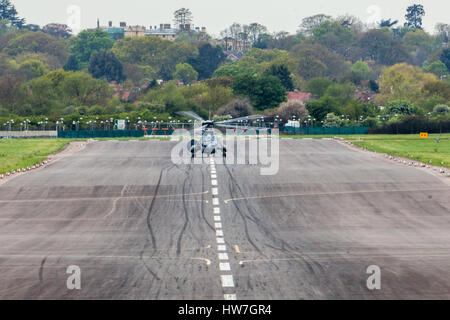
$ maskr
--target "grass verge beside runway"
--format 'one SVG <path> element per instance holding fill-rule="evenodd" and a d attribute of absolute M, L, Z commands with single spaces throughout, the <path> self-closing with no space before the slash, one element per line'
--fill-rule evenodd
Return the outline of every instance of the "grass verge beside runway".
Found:
<path fill-rule="evenodd" d="M 427 162 L 431 161 L 433 165 L 450 167 L 450 134 L 433 134 L 427 139 L 420 139 L 418 135 L 370 135 L 361 137 L 362 141 L 352 141 L 356 145 L 377 152 L 411 159 L 423 162 Z M 435 141 L 439 138 L 439 142 Z"/>
<path fill-rule="evenodd" d="M 69 139 L 0 139 L 0 174 L 16 170 L 19 168 L 26 168 L 46 159 L 48 155 L 57 152 L 70 142 L 75 140 Z"/>
<path fill-rule="evenodd" d="M 282 138 L 287 138 L 302 139 L 309 138 L 318 139 L 340 137 L 352 142 L 356 145 L 372 151 L 406 158 L 427 163 L 431 160 L 433 165 L 450 167 L 450 133 L 442 134 L 431 134 L 428 139 L 420 139 L 419 134 L 399 135 L 385 135 L 381 134 L 375 135 L 344 135 L 340 136 L 332 135 L 304 135 L 282 136 Z M 435 141 L 439 138 L 439 142 Z"/>

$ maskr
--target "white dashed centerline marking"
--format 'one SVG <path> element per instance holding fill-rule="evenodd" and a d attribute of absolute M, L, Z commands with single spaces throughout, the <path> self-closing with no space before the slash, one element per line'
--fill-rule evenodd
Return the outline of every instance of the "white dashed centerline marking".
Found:
<path fill-rule="evenodd" d="M 227 247 L 225 244 L 225 240 L 224 236 L 222 219 L 220 215 L 221 211 L 220 209 L 219 194 L 218 181 L 217 177 L 217 173 L 214 159 L 212 154 L 210 161 L 211 177 L 211 183 L 212 187 L 211 190 L 213 198 L 212 200 L 214 216 L 213 215 L 214 222 L 214 226 L 216 230 L 216 235 L 217 247 L 218 255 L 219 267 L 220 272 L 225 272 L 229 273 L 220 275 L 222 286 L 224 288 L 233 288 L 235 287 L 233 275 L 230 274 L 231 270 L 231 265 L 229 261 L 229 257 L 227 251 Z M 224 293 L 224 300 L 237 300 L 236 294 L 228 293 Z"/>
<path fill-rule="evenodd" d="M 222 287 L 226 288 L 233 287 L 234 287 L 234 280 L 232 275 L 222 275 L 221 278 L 222 283 Z"/>
<path fill-rule="evenodd" d="M 226 253 L 220 253 L 218 254 L 219 260 L 229 260 L 228 254 Z"/>
<path fill-rule="evenodd" d="M 231 267 L 229 263 L 220 263 L 219 266 L 220 271 L 231 271 Z"/>

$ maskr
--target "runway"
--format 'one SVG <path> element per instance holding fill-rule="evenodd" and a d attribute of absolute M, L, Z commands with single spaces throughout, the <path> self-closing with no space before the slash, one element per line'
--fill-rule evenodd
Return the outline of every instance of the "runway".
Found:
<path fill-rule="evenodd" d="M 364 152 L 353 150 L 333 140 L 280 140 L 280 170 L 275 176 L 262 176 L 258 165 L 223 165 L 213 161 L 200 165 L 174 165 L 171 160 L 172 141 L 106 141 L 89 143 L 85 149 L 39 170 L 19 176 L 0 186 L 0 299 L 126 299 L 159 300 L 288 299 L 450 299 L 450 187 L 440 179 L 417 168 L 399 165 Z M 373 264 L 381 268 L 381 290 L 367 289 L 367 268 Z M 67 267 L 75 265 L 81 269 L 81 290 L 67 289 Z"/>

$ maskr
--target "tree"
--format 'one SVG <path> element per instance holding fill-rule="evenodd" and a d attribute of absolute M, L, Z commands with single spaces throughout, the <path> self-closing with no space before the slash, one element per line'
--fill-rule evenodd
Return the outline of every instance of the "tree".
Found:
<path fill-rule="evenodd" d="M 314 78 L 307 83 L 307 91 L 314 95 L 315 96 L 319 97 L 319 98 L 323 96 L 328 88 L 333 82 L 330 80 L 326 78 Z"/>
<path fill-rule="evenodd" d="M 379 23 L 379 25 L 381 28 L 385 27 L 390 28 L 394 26 L 400 21 L 396 20 L 393 20 L 393 22 L 391 18 L 383 20 L 382 19 Z"/>
<path fill-rule="evenodd" d="M 247 74 L 237 76 L 233 83 L 233 92 L 238 95 L 244 95 L 249 97 L 256 109 L 263 110 L 270 108 L 278 107 L 282 102 L 286 101 L 286 90 L 283 86 L 278 78 L 274 76 L 254 76 Z"/>
<path fill-rule="evenodd" d="M 448 74 L 449 73 L 446 65 L 441 61 L 434 61 L 433 63 L 427 64 L 423 67 L 423 71 L 426 72 L 435 74 L 437 77 L 441 77 Z"/>
<path fill-rule="evenodd" d="M 337 111 L 337 103 L 333 98 L 328 96 L 325 96 L 318 100 L 309 101 L 306 106 L 308 111 L 312 117 L 314 117 L 317 121 L 321 121 L 325 119 L 326 115 L 330 113 L 336 113 Z"/>
<path fill-rule="evenodd" d="M 446 66 L 449 71 L 450 71 L 450 48 L 447 48 L 443 50 L 441 54 L 440 59 Z"/>
<path fill-rule="evenodd" d="M 368 64 L 362 61 L 358 61 L 354 63 L 352 67 L 352 73 L 356 75 L 362 79 L 363 80 L 369 80 L 370 77 L 372 72 Z"/>
<path fill-rule="evenodd" d="M 148 37 L 129 37 L 116 41 L 112 50 L 118 59 L 123 63 L 133 64 L 141 66 L 151 67 L 154 73 L 160 77 L 165 80 L 171 80 L 177 64 L 184 63 L 198 55 L 198 50 L 196 46 L 183 42 L 175 42 L 164 40 L 158 37 Z"/>
<path fill-rule="evenodd" d="M 18 17 L 18 13 L 14 5 L 11 4 L 9 0 L 0 0 L 0 20 L 9 20 L 13 26 L 20 28 L 22 28 L 23 27 L 25 23 L 25 19 Z"/>
<path fill-rule="evenodd" d="M 290 56 L 297 64 L 298 75 L 307 80 L 317 77 L 327 76 L 333 80 L 338 79 L 349 73 L 350 71 L 351 64 L 345 61 L 343 56 L 329 50 L 323 46 L 318 44 L 313 45 L 305 43 L 305 44 L 298 45 L 292 48 L 290 52 Z"/>
<path fill-rule="evenodd" d="M 433 114 L 437 115 L 448 114 L 450 113 L 450 107 L 449 107 L 446 105 L 436 105 L 433 110 Z"/>
<path fill-rule="evenodd" d="M 248 31 L 250 42 L 251 42 L 253 46 L 257 43 L 260 38 L 261 35 L 267 33 L 267 27 L 264 26 L 258 23 L 251 23 L 248 27 Z"/>
<path fill-rule="evenodd" d="M 351 45 L 353 41 L 353 31 L 349 28 L 342 25 L 338 22 L 334 21 L 325 21 L 318 26 L 313 29 L 312 30 L 313 39 L 315 43 L 318 43 L 330 50 L 338 53 L 344 56 L 346 56 Z"/>
<path fill-rule="evenodd" d="M 107 32 L 101 30 L 97 30 L 91 31 L 85 30 L 80 32 L 73 42 L 72 51 L 73 55 L 77 58 L 79 62 L 85 63 L 89 62 L 92 54 L 99 51 L 104 50 L 108 50 L 112 48 L 114 44 L 114 40 L 110 38 Z"/>
<path fill-rule="evenodd" d="M 405 15 L 406 21 L 404 25 L 407 27 L 417 29 L 422 29 L 422 18 L 425 14 L 424 8 L 423 5 L 418 4 L 414 4 L 414 5 L 408 7 L 407 10 L 407 14 Z"/>
<path fill-rule="evenodd" d="M 291 73 L 286 65 L 282 63 L 272 63 L 264 72 L 265 75 L 271 75 L 276 77 L 280 80 L 282 85 L 284 86 L 287 91 L 292 91 L 294 90 L 294 86 L 293 81 L 291 75 Z"/>
<path fill-rule="evenodd" d="M 302 101 L 294 100 L 292 101 L 285 102 L 281 104 L 277 111 L 275 111 L 276 115 L 283 119 L 290 119 L 294 116 L 299 120 L 309 115 L 308 111 L 305 106 L 305 105 Z"/>
<path fill-rule="evenodd" d="M 68 39 L 71 35 L 72 30 L 65 24 L 50 23 L 52 24 L 48 24 L 42 28 L 42 31 L 55 37 L 56 38 Z"/>
<path fill-rule="evenodd" d="M 386 113 L 391 115 L 395 114 L 404 115 L 411 115 L 415 113 L 417 107 L 415 106 L 410 102 L 406 100 L 394 100 L 396 101 L 389 102 L 386 106 Z"/>
<path fill-rule="evenodd" d="M 326 127 L 332 127 L 330 128 L 340 127 L 342 126 L 342 122 L 341 118 L 333 113 L 328 113 L 325 118 L 323 126 Z"/>
<path fill-rule="evenodd" d="M 70 56 L 67 62 L 64 66 L 63 69 L 66 71 L 76 71 L 80 70 L 80 67 L 78 59 L 74 56 L 72 56 L 74 55 Z"/>
<path fill-rule="evenodd" d="M 64 65 L 68 57 L 67 50 L 62 42 L 49 35 L 39 31 L 40 32 L 27 32 L 21 33 L 16 37 L 10 40 L 7 45 L 2 51 L 12 56 L 17 56 L 21 54 L 28 53 L 40 53 L 56 57 L 58 60 L 60 66 Z"/>
<path fill-rule="evenodd" d="M 189 58 L 188 62 L 198 73 L 201 80 L 209 78 L 213 75 L 214 71 L 218 68 L 221 63 L 225 61 L 226 56 L 223 52 L 222 48 L 218 47 L 213 47 L 211 44 L 207 43 L 200 46 L 198 56 L 194 58 Z"/>
<path fill-rule="evenodd" d="M 437 23 L 435 27 L 437 34 L 441 41 L 446 46 L 448 45 L 450 34 L 450 24 L 441 23 Z"/>
<path fill-rule="evenodd" d="M 181 81 L 185 84 L 191 84 L 193 81 L 198 79 L 198 73 L 190 64 L 186 63 L 181 63 L 183 64 L 177 64 L 175 73 L 173 75 L 174 79 L 180 80 Z"/>
<path fill-rule="evenodd" d="M 248 116 L 252 114 L 252 108 L 250 103 L 248 99 L 234 99 L 234 100 L 218 110 L 217 113 L 218 116 L 231 116 L 232 118 L 236 118 Z"/>
<path fill-rule="evenodd" d="M 184 8 L 183 8 L 176 10 L 174 13 L 174 20 L 175 24 L 179 29 L 183 29 L 185 25 L 189 24 L 190 25 L 192 24 L 193 18 L 192 11 L 191 13 L 190 9 Z"/>
<path fill-rule="evenodd" d="M 299 28 L 300 28 L 298 32 L 304 35 L 311 35 L 312 30 L 317 27 L 321 24 L 326 21 L 331 21 L 332 17 L 327 15 L 321 14 L 316 14 L 318 15 L 311 16 L 303 19 L 301 24 Z"/>
<path fill-rule="evenodd" d="M 90 61 L 89 70 L 93 77 L 99 79 L 105 79 L 109 82 L 115 81 L 120 82 L 125 79 L 123 72 L 123 67 L 121 62 L 117 58 L 111 51 L 100 51 L 92 54 Z"/>
<path fill-rule="evenodd" d="M 382 30 L 373 29 L 363 34 L 358 41 L 358 45 L 361 51 L 360 58 L 364 60 L 374 60 L 378 63 L 384 65 L 392 65 L 401 62 L 409 62 L 410 58 L 408 54 L 397 39 L 394 39 L 393 35 L 387 33 Z"/>
<path fill-rule="evenodd" d="M 380 79 L 380 94 L 377 98 L 377 101 L 382 104 L 386 103 L 393 100 L 404 100 L 408 99 L 410 101 L 415 102 L 423 96 L 422 90 L 425 83 L 432 81 L 437 81 L 436 75 L 424 73 L 420 68 L 403 63 L 400 63 L 385 69 L 384 69 Z"/>

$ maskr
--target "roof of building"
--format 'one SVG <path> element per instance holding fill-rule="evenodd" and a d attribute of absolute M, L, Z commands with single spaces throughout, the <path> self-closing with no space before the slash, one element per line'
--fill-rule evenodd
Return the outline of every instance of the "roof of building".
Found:
<path fill-rule="evenodd" d="M 303 101 L 310 100 L 312 96 L 312 94 L 307 92 L 300 92 L 294 91 L 296 92 L 288 92 L 288 101 L 291 101 L 296 100 Z"/>
<path fill-rule="evenodd" d="M 146 30 L 146 35 L 175 35 L 177 34 L 179 30 L 177 29 L 148 29 L 150 30 Z"/>

